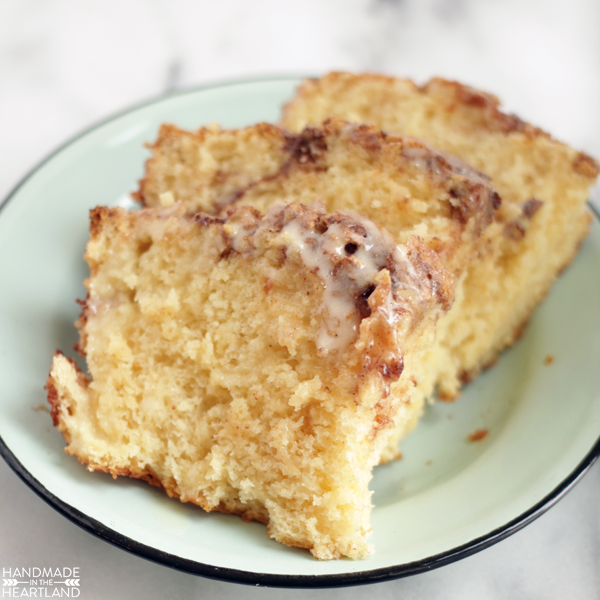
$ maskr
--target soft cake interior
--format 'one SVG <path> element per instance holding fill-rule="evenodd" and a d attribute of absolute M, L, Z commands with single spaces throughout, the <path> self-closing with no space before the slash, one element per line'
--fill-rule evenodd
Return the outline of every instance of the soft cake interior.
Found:
<path fill-rule="evenodd" d="M 291 205 L 273 207 L 264 218 L 249 207 L 237 208 L 226 219 L 184 215 L 181 207 L 126 212 L 121 209 L 98 208 L 92 212 L 91 238 L 85 255 L 91 269 L 80 323 L 80 349 L 85 353 L 90 375 L 81 374 L 73 362 L 58 352 L 47 384 L 54 420 L 65 437 L 68 451 L 91 469 L 146 479 L 186 502 L 268 523 L 269 534 L 284 544 L 309 548 L 318 559 L 369 555 L 370 476 L 396 427 L 413 418 L 414 356 L 433 341 L 435 323 L 452 302 L 452 278 L 426 244 L 413 237 L 402 247 L 368 220 Z"/>

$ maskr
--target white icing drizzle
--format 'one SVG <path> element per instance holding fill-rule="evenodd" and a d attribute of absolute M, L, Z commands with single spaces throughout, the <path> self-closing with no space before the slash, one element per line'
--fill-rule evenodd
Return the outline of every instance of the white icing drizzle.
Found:
<path fill-rule="evenodd" d="M 345 247 L 347 243 L 342 228 L 337 224 L 333 224 L 324 234 L 320 234 L 303 226 L 298 220 L 292 220 L 284 226 L 278 238 L 278 242 L 287 247 L 289 252 L 296 252 L 308 269 L 316 273 L 323 283 L 323 304 L 322 309 L 323 317 L 317 341 L 319 354 L 337 353 L 345 348 L 356 338 L 360 321 L 360 317 L 356 309 L 356 298 L 349 294 L 347 288 L 334 273 L 332 258 L 339 260 L 346 256 Z M 353 271 L 356 276 L 355 284 L 359 287 L 380 270 L 373 270 L 373 261 L 366 251 L 362 253 L 367 255 L 367 262 L 362 262 L 359 257 L 350 256 L 349 260 L 354 263 Z"/>
<path fill-rule="evenodd" d="M 320 206 L 312 209 L 289 207 L 275 206 L 268 213 L 256 232 L 268 231 L 273 235 L 273 228 L 280 230 L 271 243 L 285 248 L 288 256 L 295 254 L 307 268 L 319 277 L 323 286 L 322 306 L 319 312 L 322 319 L 317 341 L 318 351 L 321 355 L 338 355 L 357 339 L 361 320 L 365 315 L 360 315 L 359 302 L 368 311 L 367 298 L 374 288 L 377 274 L 391 263 L 394 270 L 403 275 L 389 292 L 383 316 L 390 325 L 394 326 L 398 318 L 397 304 L 394 299 L 394 290 L 408 287 L 413 290 L 412 299 L 418 302 L 421 298 L 422 289 L 416 272 L 403 247 L 397 245 L 392 236 L 367 218 L 339 213 L 328 216 Z M 241 237 L 237 229 L 233 241 Z M 244 239 L 248 239 L 247 230 Z"/>
<path fill-rule="evenodd" d="M 243 223 L 234 221 L 224 224 L 223 228 L 228 237 L 228 240 L 232 248 L 237 252 L 243 253 L 248 248 L 246 248 L 249 244 L 249 238 L 254 232 L 256 228 L 254 227 L 249 228 L 245 227 Z"/>
<path fill-rule="evenodd" d="M 377 310 L 392 329 L 402 314 L 414 313 L 431 293 L 431 284 L 423 282 L 423 275 L 417 272 L 404 246 L 397 245 L 393 237 L 367 218 L 338 212 L 329 215 L 318 205 L 311 208 L 296 204 L 274 205 L 262 219 L 255 210 L 248 207 L 240 207 L 231 212 L 223 227 L 227 246 L 244 255 L 250 253 L 263 243 L 285 249 L 285 257 L 300 261 L 320 279 L 323 287 L 322 305 L 319 311 L 321 322 L 317 342 L 317 351 L 321 356 L 338 355 L 357 339 L 362 318 L 370 314 L 367 298 L 375 290 L 377 274 L 386 267 L 390 272 L 392 283 L 384 302 L 378 302 Z"/>

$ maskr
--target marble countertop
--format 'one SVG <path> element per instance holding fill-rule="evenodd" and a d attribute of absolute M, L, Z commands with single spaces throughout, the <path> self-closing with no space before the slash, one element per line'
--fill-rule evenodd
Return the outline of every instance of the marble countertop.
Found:
<path fill-rule="evenodd" d="M 207 2 L 188 0 L 2 0 L 0 10 L 0 199 L 4 198 L 18 181 L 43 157 L 81 130 L 121 109 L 177 89 L 221 81 L 277 75 L 317 75 L 331 70 L 376 71 L 423 81 L 436 74 L 496 93 L 509 110 L 545 129 L 558 138 L 599 158 L 600 148 L 600 4 L 594 0 L 508 0 L 501 2 L 490 0 L 305 0 L 293 3 L 270 0 Z M 405 598 L 485 599 L 508 598 L 600 598 L 600 463 L 559 503 L 531 525 L 501 543 L 457 563 L 406 579 L 349 589 L 305 591 L 252 588 L 200 578 L 156 565 L 124 552 L 84 532 L 47 506 L 0 460 L 0 565 L 4 568 L 43 564 L 80 564 L 82 575 L 81 598 L 304 598 Z"/>

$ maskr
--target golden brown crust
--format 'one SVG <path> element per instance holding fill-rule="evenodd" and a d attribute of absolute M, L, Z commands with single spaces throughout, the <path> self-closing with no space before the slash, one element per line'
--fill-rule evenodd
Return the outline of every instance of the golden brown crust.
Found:
<path fill-rule="evenodd" d="M 58 427 L 59 423 L 60 399 L 53 377 L 49 376 L 44 387 L 47 392 L 47 400 L 50 405 L 50 413 L 54 427 Z M 58 350 L 57 353 L 61 353 Z"/>
<path fill-rule="evenodd" d="M 165 485 L 159 478 L 147 471 L 143 470 L 139 470 L 129 467 L 110 466 L 95 464 L 90 462 L 86 462 L 83 458 L 76 456 L 81 463 L 85 465 L 89 471 L 96 471 L 110 474 L 114 480 L 119 476 L 142 480 L 147 482 L 152 485 L 166 491 L 170 497 L 177 497 L 177 493 L 173 493 L 174 486 L 167 484 Z"/>
<path fill-rule="evenodd" d="M 481 110 L 485 117 L 484 123 L 486 123 L 489 130 L 499 131 L 505 134 L 516 132 L 524 133 L 527 137 L 532 138 L 537 136 L 550 137 L 546 132 L 525 122 L 515 115 L 506 113 L 500 110 L 500 101 L 496 96 L 462 84 L 458 82 L 446 80 L 439 78 L 434 78 L 418 88 L 421 93 L 427 93 L 434 87 L 443 87 L 452 91 L 455 99 L 456 105 L 460 104 Z M 447 110 L 451 111 L 456 108 L 452 103 L 447 106 Z"/>
<path fill-rule="evenodd" d="M 175 126 L 170 124 L 162 124 L 160 128 L 156 141 L 152 144 L 146 144 L 146 146 L 153 154 L 145 161 L 145 173 L 147 174 L 152 167 L 153 162 L 155 162 L 155 151 L 166 145 L 173 135 L 180 134 L 184 134 L 188 136 L 195 136 L 199 139 L 203 139 L 204 135 L 202 129 L 195 134 L 181 130 Z M 131 197 L 142 204 L 146 205 L 146 200 L 148 184 L 148 178 L 147 175 L 139 180 L 139 190 L 132 193 Z"/>
<path fill-rule="evenodd" d="M 489 131 L 499 131 L 505 134 L 520 132 L 531 138 L 539 136 L 550 137 L 546 132 L 523 121 L 514 115 L 503 112 L 500 108 L 500 102 L 496 96 L 457 82 L 436 77 L 420 86 L 408 79 L 399 79 L 383 75 L 370 73 L 354 74 L 343 72 L 332 72 L 320 79 L 305 80 L 298 90 L 295 98 L 283 106 L 283 123 L 295 100 L 312 95 L 317 86 L 321 87 L 334 86 L 345 86 L 357 82 L 371 82 L 392 85 L 399 83 L 405 85 L 414 93 L 426 95 L 436 88 L 442 87 L 452 93 L 453 99 L 447 104 L 446 109 L 450 112 L 454 111 L 461 104 L 481 111 L 483 122 Z"/>
<path fill-rule="evenodd" d="M 90 308 L 89 303 L 90 295 L 88 290 L 85 300 L 81 300 L 77 299 L 76 302 L 81 308 L 81 312 L 78 318 L 74 323 L 79 333 L 79 340 L 74 344 L 73 348 L 81 357 L 85 357 L 86 344 L 87 340 L 87 336 L 85 332 L 85 327 L 90 315 Z"/>
<path fill-rule="evenodd" d="M 580 152 L 574 160 L 573 165 L 574 170 L 585 177 L 592 179 L 596 179 L 600 173 L 600 163 L 587 154 Z"/>
<path fill-rule="evenodd" d="M 475 111 L 474 119 L 481 131 L 495 132 L 508 136 L 519 133 L 529 140 L 543 138 L 559 144 L 545 131 L 524 121 L 515 115 L 504 112 L 497 97 L 488 93 L 457 82 L 436 77 L 420 86 L 407 79 L 399 79 L 378 74 L 354 74 L 343 72 L 332 72 L 319 79 L 309 79 L 304 81 L 297 91 L 296 96 L 284 106 L 282 114 L 282 124 L 287 122 L 296 102 L 307 100 L 323 91 L 334 90 L 345 90 L 345 93 L 351 93 L 351 87 L 358 84 L 369 83 L 391 87 L 398 85 L 405 87 L 406 93 L 427 96 L 437 96 L 445 105 L 445 110 L 451 113 L 462 107 Z M 581 151 L 577 156 L 572 165 L 575 172 L 591 180 L 595 179 L 600 173 L 600 163 Z M 435 95 L 439 90 L 445 93 Z"/>
<path fill-rule="evenodd" d="M 90 238 L 94 239 L 99 236 L 106 222 L 110 221 L 114 216 L 120 213 L 125 214 L 124 210 L 119 208 L 111 208 L 104 206 L 100 206 L 90 210 Z"/>
<path fill-rule="evenodd" d="M 500 350 L 512 344 L 519 336 L 535 304 L 541 300 L 559 270 L 571 261 L 581 232 L 583 237 L 584 204 L 588 190 L 599 173 L 599 164 L 591 157 L 551 138 L 546 132 L 502 111 L 497 97 L 457 83 L 436 78 L 420 87 L 409 81 L 376 75 L 354 75 L 346 73 L 334 73 L 315 81 L 306 81 L 284 111 L 282 123 L 291 130 L 298 131 L 307 124 L 314 124 L 331 115 L 373 123 L 385 130 L 410 133 L 470 162 L 490 175 L 505 201 L 496 215 L 497 221 L 486 232 L 490 245 L 481 249 L 478 258 L 484 262 L 472 272 L 499 277 L 500 285 L 485 286 L 486 276 L 465 280 L 465 299 L 481 293 L 481 309 L 476 322 L 487 322 L 486 334 L 479 336 L 475 325 L 469 325 L 469 314 L 459 325 L 459 310 L 451 315 L 452 330 L 464 332 L 455 339 L 466 340 L 459 353 L 454 350 L 459 346 L 448 337 L 440 344 L 459 361 L 451 375 L 442 375 L 440 395 L 447 400 L 455 397 L 459 382 L 469 380 L 496 358 Z M 440 241 L 427 237 L 428 245 L 440 253 L 445 265 L 451 264 L 445 251 L 449 245 L 446 236 Z"/>

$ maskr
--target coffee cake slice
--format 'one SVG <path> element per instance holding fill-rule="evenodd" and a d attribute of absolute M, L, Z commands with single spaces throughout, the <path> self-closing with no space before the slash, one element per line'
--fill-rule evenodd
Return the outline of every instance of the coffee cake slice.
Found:
<path fill-rule="evenodd" d="M 74 362 L 57 352 L 46 387 L 54 421 L 67 442 L 66 450 L 90 469 L 147 480 L 181 501 L 267 523 L 269 535 L 284 544 L 307 548 L 319 559 L 360 558 L 370 554 L 370 474 L 397 427 L 413 418 L 412 400 L 418 353 L 433 342 L 435 323 L 453 302 L 453 279 L 432 250 L 415 235 L 399 246 L 392 236 L 365 218 L 289 204 L 272 206 L 263 217 L 252 207 L 233 207 L 224 217 L 184 214 L 183 206 L 127 212 L 119 208 L 96 208 L 91 214 L 91 235 L 85 257 L 89 265 L 88 293 L 79 322 L 81 352 L 85 354 L 89 375 L 81 373 Z"/>
<path fill-rule="evenodd" d="M 541 301 L 560 272 L 573 258 L 588 229 L 590 218 L 586 208 L 589 191 L 599 173 L 599 164 L 589 156 L 553 139 L 545 132 L 500 109 L 499 101 L 494 96 L 454 82 L 436 78 L 419 87 L 411 81 L 371 74 L 332 73 L 319 80 L 306 80 L 283 112 L 282 125 L 292 131 L 301 132 L 307 125 L 316 125 L 333 116 L 355 122 L 370 123 L 383 130 L 417 137 L 437 148 L 461 159 L 490 176 L 494 187 L 502 197 L 502 204 L 489 231 L 492 249 L 483 260 L 472 261 L 454 308 L 439 325 L 444 351 L 452 365 L 441 377 L 439 383 L 442 395 L 452 399 L 458 391 L 460 380 L 468 381 L 484 367 L 494 362 L 499 352 L 520 336 L 535 306 Z"/>
<path fill-rule="evenodd" d="M 487 232 L 501 201 L 486 176 L 459 160 L 434 150 L 423 142 L 400 135 L 387 135 L 374 126 L 350 124 L 335 117 L 319 127 L 310 127 L 298 134 L 290 134 L 279 128 L 265 124 L 234 131 L 201 130 L 194 133 L 182 131 L 172 126 L 163 126 L 152 151 L 138 196 L 145 204 L 154 206 L 182 201 L 190 212 L 200 209 L 217 215 L 232 205 L 249 205 L 264 213 L 269 207 L 288 197 L 307 205 L 320 201 L 328 211 L 343 210 L 366 216 L 388 230 L 400 244 L 413 235 L 420 235 L 457 279 L 458 316 L 453 323 L 467 319 L 471 300 L 462 290 L 464 277 L 473 264 L 489 261 L 498 243 L 496 234 Z M 410 426 L 399 429 L 386 457 L 397 455 L 397 443 L 415 424 L 425 397 L 430 396 L 438 383 L 446 396 L 456 395 L 462 365 L 454 350 L 455 330 L 442 319 L 438 327 L 437 342 L 422 359 L 417 379 L 420 398 L 415 403 L 415 417 Z"/>

